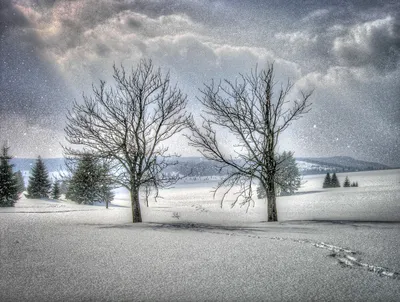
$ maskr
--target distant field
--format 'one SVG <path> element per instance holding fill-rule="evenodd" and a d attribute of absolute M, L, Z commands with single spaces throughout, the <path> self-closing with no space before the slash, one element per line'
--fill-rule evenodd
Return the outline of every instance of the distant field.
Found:
<path fill-rule="evenodd" d="M 341 220 L 400 221 L 400 170 L 382 170 L 376 171 L 345 173 L 337 173 L 339 180 L 342 185 L 346 176 L 359 183 L 359 187 L 322 189 L 322 185 L 325 175 L 308 175 L 303 178 L 303 184 L 298 193 L 292 196 L 278 197 L 277 201 L 279 220 Z M 217 216 L 227 222 L 232 221 L 264 221 L 266 216 L 265 201 L 255 199 L 255 207 L 251 206 L 246 214 L 246 208 L 237 205 L 233 208 L 229 207 L 236 196 L 232 193 L 228 195 L 221 209 L 220 202 L 223 192 L 221 190 L 214 199 L 211 191 L 216 184 L 216 180 L 202 180 L 195 181 L 182 181 L 170 189 L 161 190 L 160 194 L 163 198 L 156 203 L 150 198 L 149 208 L 144 208 L 145 219 L 149 221 L 161 221 L 165 219 L 175 221 L 172 217 L 173 212 L 180 212 L 180 220 L 195 221 L 205 220 L 213 221 Z M 129 195 L 123 188 L 117 191 L 115 204 L 129 206 Z"/>

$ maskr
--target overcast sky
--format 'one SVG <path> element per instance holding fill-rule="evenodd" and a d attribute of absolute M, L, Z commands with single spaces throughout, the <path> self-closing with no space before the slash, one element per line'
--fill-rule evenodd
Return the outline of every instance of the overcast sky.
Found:
<path fill-rule="evenodd" d="M 296 156 L 328 156 L 343 155 L 400 166 L 400 1 L 186 1 L 170 0 L 122 1 L 87 0 L 77 1 L 31 0 L 0 0 L 0 140 L 9 142 L 13 155 L 20 157 L 60 157 L 65 115 L 74 99 L 80 100 L 83 91 L 89 95 L 92 82 L 98 83 L 99 79 L 110 80 L 113 62 L 131 68 L 143 57 L 150 58 L 164 70 L 170 70 L 173 78 L 190 98 L 190 111 L 200 112 L 195 98 L 203 84 L 214 78 L 234 79 L 240 73 L 246 73 L 257 64 L 261 68 L 274 61 L 278 81 L 285 81 L 289 78 L 297 83 L 295 89 L 314 89 L 312 111 L 301 120 L 293 124 L 281 141 L 280 150 L 293 150 Z M 186 155 L 196 155 L 181 139 L 180 150 Z"/>

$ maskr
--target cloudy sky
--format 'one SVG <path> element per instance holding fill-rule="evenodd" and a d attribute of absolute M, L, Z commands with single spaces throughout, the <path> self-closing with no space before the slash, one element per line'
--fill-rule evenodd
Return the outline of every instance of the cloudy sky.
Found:
<path fill-rule="evenodd" d="M 198 89 L 213 78 L 235 79 L 238 73 L 246 73 L 257 64 L 262 67 L 271 62 L 275 64 L 277 81 L 285 81 L 289 78 L 296 83 L 295 89 L 314 89 L 312 111 L 292 126 L 282 139 L 280 150 L 294 150 L 296 156 L 328 156 L 343 155 L 400 166 L 400 1 L 326 1 L 240 1 L 121 0 L 117 1 L 95 0 L 0 0 L 0 140 L 9 142 L 13 154 L 19 157 L 56 157 L 61 155 L 65 114 L 74 99 L 80 100 L 82 92 L 90 93 L 91 85 L 101 79 L 110 80 L 113 62 L 130 68 L 141 58 L 150 58 L 164 70 L 170 70 L 173 78 L 189 96 L 191 110 L 195 113 L 201 111 L 194 97 L 199 96 Z M 179 147 L 187 155 L 197 154 L 182 142 Z"/>

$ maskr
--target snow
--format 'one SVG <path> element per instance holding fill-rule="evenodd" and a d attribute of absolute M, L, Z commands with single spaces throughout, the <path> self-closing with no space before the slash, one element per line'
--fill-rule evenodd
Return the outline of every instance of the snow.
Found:
<path fill-rule="evenodd" d="M 211 190 L 214 181 L 181 183 L 160 193 L 164 197 L 157 202 L 150 201 L 150 208 L 142 207 L 144 224 L 132 224 L 128 193 L 121 189 L 116 191 L 116 199 L 109 207 L 81 205 L 65 201 L 20 199 L 14 208 L 0 208 L 0 301 L 124 301 L 128 300 L 151 301 L 301 301 L 308 300 L 351 301 L 395 301 L 400 297 L 400 197 L 400 170 L 337 174 L 342 183 L 345 176 L 361 185 L 357 188 L 321 189 L 324 175 L 304 177 L 306 182 L 297 196 L 278 197 L 278 213 L 282 221 L 275 223 L 265 223 L 265 204 L 261 199 L 246 212 L 246 208 L 230 208 L 229 202 L 220 207 L 220 192 L 214 200 Z M 232 201 L 235 195 L 231 194 L 228 199 Z"/>

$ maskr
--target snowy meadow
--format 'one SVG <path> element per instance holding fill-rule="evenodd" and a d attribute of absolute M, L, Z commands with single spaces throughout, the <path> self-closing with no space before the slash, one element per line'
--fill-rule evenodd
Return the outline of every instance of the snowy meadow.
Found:
<path fill-rule="evenodd" d="M 161 191 L 162 198 L 156 202 L 149 200 L 149 207 L 142 206 L 144 224 L 132 224 L 129 196 L 123 189 L 116 190 L 116 197 L 108 210 L 102 206 L 79 205 L 66 201 L 20 199 L 13 208 L 0 208 L 0 301 L 305 301 L 312 300 L 335 301 L 399 301 L 400 295 L 400 170 L 394 170 L 337 174 L 342 184 L 346 175 L 360 187 L 321 189 L 324 175 L 304 176 L 302 187 L 296 195 L 277 198 L 279 222 L 267 223 L 264 200 L 256 200 L 255 207 L 229 207 L 235 196 L 231 193 L 221 208 L 221 191 L 213 199 L 212 188 L 216 184 L 215 180 L 183 180 L 172 188 Z"/>

